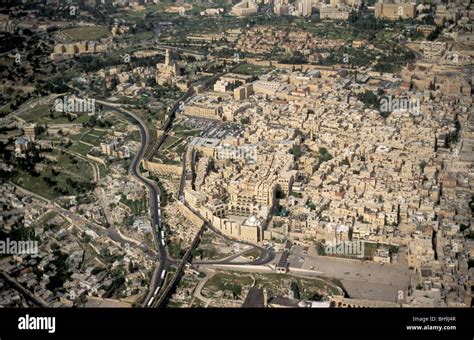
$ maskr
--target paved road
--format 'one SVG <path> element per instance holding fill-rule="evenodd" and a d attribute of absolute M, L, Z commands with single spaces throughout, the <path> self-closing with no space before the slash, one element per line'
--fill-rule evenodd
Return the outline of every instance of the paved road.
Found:
<path fill-rule="evenodd" d="M 149 293 L 142 306 L 151 306 L 157 294 L 163 285 L 166 274 L 166 268 L 171 263 L 167 252 L 165 238 L 165 231 L 161 224 L 161 214 L 159 198 L 160 191 L 156 183 L 141 175 L 140 170 L 140 164 L 148 145 L 149 137 L 148 130 L 142 120 L 137 116 L 131 112 L 122 108 L 119 104 L 113 104 L 98 100 L 97 103 L 102 104 L 105 109 L 115 111 L 130 117 L 136 121 L 141 135 L 141 143 L 140 148 L 131 162 L 129 169 L 129 173 L 148 188 L 150 195 L 150 204 L 153 235 L 155 247 L 158 251 L 158 257 L 159 263 L 152 276 Z"/>
<path fill-rule="evenodd" d="M 193 295 L 197 298 L 203 302 L 208 306 L 212 299 L 208 298 L 207 298 L 202 295 L 202 290 L 205 285 L 208 281 L 210 279 L 214 276 L 215 272 L 215 270 L 211 269 L 205 271 L 206 276 L 201 280 L 199 282 L 195 290 Z"/>
<path fill-rule="evenodd" d="M 267 260 L 261 260 L 257 262 L 254 262 L 261 258 L 262 256 L 261 252 L 258 258 L 253 260 L 243 261 L 233 261 L 236 259 L 246 254 L 254 251 L 258 251 L 260 252 L 260 248 L 255 246 L 253 247 L 245 250 L 228 256 L 224 258 L 216 260 L 207 260 L 193 261 L 193 264 L 199 265 L 202 264 L 234 264 L 243 265 L 241 264 L 248 265 L 263 264 L 267 263 L 271 261 L 272 260 L 268 261 L 267 262 L 268 258 L 264 258 Z M 260 262 L 264 262 L 265 263 L 260 263 Z"/>

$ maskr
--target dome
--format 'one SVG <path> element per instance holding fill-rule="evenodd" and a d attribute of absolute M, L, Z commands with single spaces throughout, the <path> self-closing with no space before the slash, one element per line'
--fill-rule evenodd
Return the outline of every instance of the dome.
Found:
<path fill-rule="evenodd" d="M 259 224 L 259 220 L 253 215 L 248 218 L 247 219 L 244 223 L 245 225 L 250 226 L 258 226 Z"/>

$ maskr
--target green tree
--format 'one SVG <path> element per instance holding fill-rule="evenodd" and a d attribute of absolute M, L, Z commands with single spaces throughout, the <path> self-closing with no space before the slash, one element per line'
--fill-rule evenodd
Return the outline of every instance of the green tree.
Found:
<path fill-rule="evenodd" d="M 297 282 L 296 281 L 292 281 L 291 284 L 291 289 L 293 293 L 295 299 L 300 299 L 300 290 Z"/>
<path fill-rule="evenodd" d="M 303 153 L 300 146 L 298 145 L 293 145 L 292 150 L 291 148 L 290 153 L 294 155 L 297 158 L 301 157 Z"/>
<path fill-rule="evenodd" d="M 421 160 L 419 164 L 420 168 L 420 170 L 423 174 L 425 168 L 427 164 L 428 163 L 424 160 Z"/>

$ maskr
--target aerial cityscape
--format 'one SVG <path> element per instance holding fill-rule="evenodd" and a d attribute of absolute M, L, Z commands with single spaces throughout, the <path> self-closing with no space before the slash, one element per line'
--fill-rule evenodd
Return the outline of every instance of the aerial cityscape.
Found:
<path fill-rule="evenodd" d="M 267 308 L 428 307 L 473 307 L 474 283 L 474 122 L 473 109 L 474 6 L 470 0 L 88 0 L 0 0 L 0 71 L 2 75 L 0 105 L 0 307 L 48 307 L 203 308 L 222 307 Z"/>

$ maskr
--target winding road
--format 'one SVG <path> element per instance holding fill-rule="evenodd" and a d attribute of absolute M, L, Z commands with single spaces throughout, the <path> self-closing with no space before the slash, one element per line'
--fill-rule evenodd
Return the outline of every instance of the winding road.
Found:
<path fill-rule="evenodd" d="M 148 188 L 150 195 L 150 199 L 151 217 L 154 243 L 158 253 L 158 258 L 159 264 L 153 273 L 150 285 L 149 293 L 143 302 L 143 306 L 151 306 L 155 297 L 163 285 L 166 274 L 166 268 L 172 262 L 167 253 L 165 235 L 165 231 L 161 224 L 160 215 L 161 217 L 159 197 L 160 190 L 156 183 L 143 176 L 140 172 L 140 164 L 148 145 L 149 138 L 149 134 L 144 122 L 138 116 L 131 112 L 122 108 L 119 104 L 113 104 L 98 100 L 96 102 L 102 105 L 109 110 L 115 111 L 130 117 L 137 122 L 139 128 L 141 139 L 141 143 L 140 148 L 134 157 L 129 168 L 129 173 Z"/>

